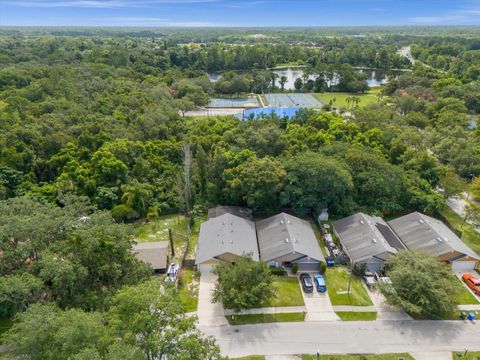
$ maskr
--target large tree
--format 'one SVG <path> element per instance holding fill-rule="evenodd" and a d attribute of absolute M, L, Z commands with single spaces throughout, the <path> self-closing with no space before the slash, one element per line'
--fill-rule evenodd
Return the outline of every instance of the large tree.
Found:
<path fill-rule="evenodd" d="M 456 297 L 458 290 L 457 281 L 454 277 L 448 265 L 435 258 L 422 253 L 407 251 L 401 251 L 395 256 L 388 259 L 385 264 L 387 271 L 392 283 L 391 285 L 379 286 L 389 303 L 403 307 L 409 314 L 431 317 L 436 317 L 446 312 L 453 311 L 456 305 Z"/>
<path fill-rule="evenodd" d="M 225 262 L 221 263 L 214 268 L 213 272 L 218 276 L 213 293 L 213 301 L 223 303 L 224 307 L 238 311 L 243 309 L 259 307 L 274 296 L 275 290 L 272 284 L 272 274 L 266 263 L 262 261 L 257 262 L 252 259 L 250 255 L 245 255 L 236 259 L 234 264 Z"/>

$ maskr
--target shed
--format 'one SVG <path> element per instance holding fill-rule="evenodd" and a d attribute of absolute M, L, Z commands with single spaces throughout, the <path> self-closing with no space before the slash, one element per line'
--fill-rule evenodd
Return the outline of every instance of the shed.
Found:
<path fill-rule="evenodd" d="M 281 213 L 269 218 L 257 222 L 257 233 L 261 259 L 266 262 L 275 267 L 288 267 L 297 262 L 300 271 L 318 271 L 320 262 L 326 262 L 322 253 L 317 239 L 309 222 L 285 213 Z"/>
<path fill-rule="evenodd" d="M 200 272 L 208 272 L 218 263 L 224 261 L 234 263 L 236 258 L 245 254 L 251 254 L 252 258 L 257 261 L 259 260 L 259 255 L 254 222 L 238 216 L 227 213 L 213 218 L 201 223 L 195 262 Z"/>
<path fill-rule="evenodd" d="M 162 271 L 166 270 L 167 266 L 168 245 L 168 241 L 160 241 L 156 242 L 145 242 L 137 243 L 134 245 L 132 250 L 138 259 L 148 264 L 150 264 L 154 271 Z"/>
<path fill-rule="evenodd" d="M 434 218 L 418 212 L 414 212 L 388 222 L 390 226 L 409 250 L 423 252 L 436 257 L 450 264 L 454 272 L 461 272 L 470 271 L 476 268 L 480 257 L 471 249 L 451 230 L 441 221 Z"/>
<path fill-rule="evenodd" d="M 333 229 L 335 234 L 339 240 L 344 251 L 347 255 L 352 263 L 359 264 L 365 264 L 367 271 L 375 271 L 383 269 L 384 261 L 394 254 L 399 250 L 405 249 L 404 245 L 383 219 L 359 212 L 355 214 L 337 221 L 333 222 Z"/>

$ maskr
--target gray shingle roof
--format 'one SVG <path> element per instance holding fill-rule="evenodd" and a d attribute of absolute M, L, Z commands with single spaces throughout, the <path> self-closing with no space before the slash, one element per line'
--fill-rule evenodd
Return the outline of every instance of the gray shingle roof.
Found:
<path fill-rule="evenodd" d="M 147 263 L 151 265 L 154 270 L 165 269 L 167 268 L 167 263 L 168 241 L 160 241 L 158 242 L 146 242 L 138 243 L 134 245 L 132 250 L 138 259 Z"/>
<path fill-rule="evenodd" d="M 352 262 L 360 262 L 381 254 L 386 253 L 396 254 L 398 249 L 405 249 L 402 243 L 381 218 L 377 217 L 373 217 L 363 213 L 357 213 L 348 217 L 333 222 L 333 227 L 340 241 L 345 252 L 350 258 Z"/>
<path fill-rule="evenodd" d="M 418 212 L 413 213 L 403 216 L 388 222 L 391 227 L 401 239 L 408 249 L 416 251 L 422 251 L 433 256 L 440 256 L 455 251 L 480 260 L 480 257 L 471 249 L 451 230 L 441 221 Z"/>
<path fill-rule="evenodd" d="M 197 248 L 195 264 L 199 264 L 223 254 L 228 253 L 239 256 L 246 254 L 251 253 L 254 260 L 259 260 L 258 248 L 255 230 L 255 225 L 252 221 L 228 213 L 213 218 L 201 224 Z"/>
<path fill-rule="evenodd" d="M 269 261 L 294 252 L 304 255 L 319 261 L 325 261 L 324 257 L 319 246 L 317 239 L 309 222 L 285 213 L 281 213 L 271 217 L 257 222 L 257 230 L 258 240 L 261 257 L 263 261 Z"/>
<path fill-rule="evenodd" d="M 232 206 L 219 206 L 214 208 L 210 208 L 208 211 L 208 217 L 209 219 L 221 216 L 228 213 L 237 216 L 244 218 L 248 220 L 252 220 L 253 218 L 253 211 L 250 209 L 244 207 Z"/>

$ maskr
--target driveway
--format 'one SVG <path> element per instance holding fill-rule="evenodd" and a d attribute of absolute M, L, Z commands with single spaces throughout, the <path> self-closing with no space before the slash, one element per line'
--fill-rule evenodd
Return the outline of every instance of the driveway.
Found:
<path fill-rule="evenodd" d="M 306 314 L 305 321 L 335 321 L 339 320 L 338 316 L 336 315 L 332 306 L 327 292 L 323 293 L 318 293 L 314 287 L 313 293 L 305 293 L 303 290 L 301 283 L 300 282 L 300 286 L 305 305 L 306 310 Z"/>
<path fill-rule="evenodd" d="M 387 353 L 412 352 L 434 352 L 439 354 L 452 351 L 464 351 L 466 347 L 470 351 L 480 351 L 480 342 L 471 339 L 480 339 L 480 324 L 467 321 L 398 321 L 379 320 L 375 321 L 328 321 L 260 324 L 254 325 L 210 327 L 199 327 L 204 333 L 215 337 L 224 355 L 232 357 L 239 357 L 251 355 L 315 354 L 318 348 L 322 354 Z"/>
<path fill-rule="evenodd" d="M 367 291 L 377 312 L 377 320 L 413 320 L 403 309 L 387 304 L 385 297 L 377 290 L 370 290 L 364 283 L 364 287 L 368 290 Z"/>
<path fill-rule="evenodd" d="M 478 278 L 480 278 L 480 275 L 475 271 L 470 271 L 468 272 L 456 272 L 455 274 L 459 279 L 464 287 L 476 298 L 480 306 L 480 296 L 476 294 L 463 282 L 462 278 L 463 274 L 469 273 Z"/>
<path fill-rule="evenodd" d="M 224 315 L 224 309 L 222 304 L 214 303 L 211 302 L 211 294 L 214 288 L 215 283 L 217 276 L 211 273 L 202 273 L 200 277 L 198 305 L 197 314 L 200 327 L 201 326 L 220 326 L 229 325 Z"/>

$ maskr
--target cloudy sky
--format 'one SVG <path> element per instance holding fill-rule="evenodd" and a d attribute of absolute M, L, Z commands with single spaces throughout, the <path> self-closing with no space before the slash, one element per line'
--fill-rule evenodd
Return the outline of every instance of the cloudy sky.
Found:
<path fill-rule="evenodd" d="M 173 26 L 294 26 L 378 25 L 480 25 L 480 0 L 57 0 L 56 0 L 0 0 L 0 26 L 34 26 L 38 25 L 59 26 L 131 26 L 150 27 Z"/>

